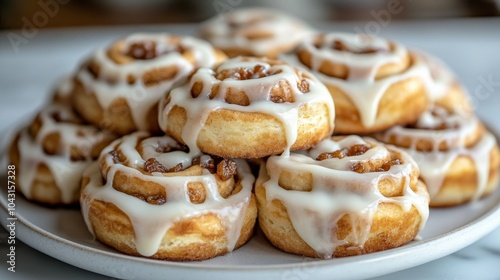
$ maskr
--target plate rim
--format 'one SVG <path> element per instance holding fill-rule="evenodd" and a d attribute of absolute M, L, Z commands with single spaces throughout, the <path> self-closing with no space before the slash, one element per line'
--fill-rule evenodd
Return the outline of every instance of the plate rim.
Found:
<path fill-rule="evenodd" d="M 338 272 L 345 269 L 349 270 L 354 265 L 375 265 L 381 262 L 411 255 L 432 246 L 437 249 L 427 251 L 425 257 L 419 257 L 401 265 L 389 265 L 375 273 L 365 273 L 365 276 L 374 277 L 402 270 L 435 260 L 459 250 L 473 243 L 500 226 L 500 187 L 492 195 L 496 203 L 479 217 L 465 224 L 450 231 L 427 239 L 415 241 L 394 249 L 357 256 L 324 260 L 315 259 L 298 263 L 259 265 L 236 265 L 206 264 L 199 262 L 177 262 L 151 259 L 126 255 L 119 252 L 106 251 L 63 238 L 54 233 L 41 228 L 30 221 L 20 213 L 16 213 L 17 222 L 16 229 L 16 238 L 39 251 L 71 265 L 97 273 L 113 277 L 117 273 L 102 271 L 91 265 L 83 265 L 76 260 L 60 256 L 63 252 L 54 252 L 57 250 L 47 250 L 35 240 L 29 237 L 34 236 L 44 241 L 48 241 L 67 250 L 77 249 L 91 255 L 96 255 L 101 258 L 130 262 L 136 265 L 145 265 L 153 268 L 182 271 L 187 270 L 191 272 L 232 273 L 240 273 L 245 272 L 247 276 L 253 276 L 262 273 L 283 273 L 297 268 L 304 269 L 321 269 Z M 8 216 L 7 198 L 4 190 L 0 196 L 0 205 L 2 209 L 0 216 L 5 220 Z M 30 204 L 21 194 L 16 194 L 16 200 L 21 199 Z M 454 246 L 440 244 L 443 239 Z M 6 230 L 6 225 L 2 225 Z M 474 234 L 470 234 L 473 230 Z"/>

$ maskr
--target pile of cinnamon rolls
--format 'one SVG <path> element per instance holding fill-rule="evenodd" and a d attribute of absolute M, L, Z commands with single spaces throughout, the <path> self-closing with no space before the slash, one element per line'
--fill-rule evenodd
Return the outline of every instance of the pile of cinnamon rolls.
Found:
<path fill-rule="evenodd" d="M 202 23 L 199 38 L 170 34 L 133 34 L 95 52 L 78 67 L 72 76 L 60 83 L 50 103 L 41 110 L 29 126 L 20 130 L 10 146 L 10 158 L 20 173 L 19 191 L 31 201 L 57 206 L 79 204 L 87 227 L 99 241 L 126 254 L 177 261 L 203 260 L 230 252 L 250 241 L 257 223 L 271 244 L 288 253 L 318 258 L 330 258 L 363 254 L 399 247 L 413 240 L 426 224 L 430 207 L 450 207 L 478 200 L 494 191 L 498 184 L 500 154 L 495 138 L 474 114 L 465 91 L 447 67 L 428 54 L 412 51 L 399 43 L 368 35 L 315 31 L 300 21 L 274 11 L 243 8 Z"/>

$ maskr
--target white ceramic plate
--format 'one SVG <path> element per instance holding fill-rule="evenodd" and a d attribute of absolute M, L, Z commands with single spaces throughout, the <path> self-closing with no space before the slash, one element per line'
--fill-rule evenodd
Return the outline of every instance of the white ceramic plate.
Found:
<path fill-rule="evenodd" d="M 312 279 L 359 279 L 378 276 L 419 265 L 452 253 L 474 242 L 500 225 L 500 189 L 491 196 L 475 204 L 449 209 L 432 210 L 427 226 L 421 234 L 421 239 L 399 248 L 369 255 L 322 261 L 307 259 L 283 253 L 269 245 L 262 235 L 258 233 L 247 245 L 231 254 L 203 262 L 177 263 L 151 260 L 123 255 L 96 242 L 88 232 L 78 209 L 50 209 L 28 202 L 18 194 L 16 201 L 17 220 L 16 225 L 17 238 L 30 246 L 55 258 L 80 268 L 117 278 L 130 279 L 216 279 L 220 280 L 269 279 L 303 280 Z M 195 26 L 152 26 L 129 27 L 120 29 L 102 28 L 77 29 L 41 32 L 26 45 L 20 45 L 20 54 L 14 54 L 5 32 L 0 34 L 0 59 L 2 63 L 0 81 L 2 94 L 1 126 L 29 112 L 34 112 L 35 107 L 42 103 L 41 93 L 47 92 L 56 78 L 73 70 L 77 62 L 91 50 L 125 34 L 135 31 L 166 31 L 181 34 L 193 34 Z M 495 38 L 499 38 L 496 22 L 476 23 L 468 21 L 440 25 L 429 20 L 416 25 L 392 24 L 383 30 L 382 35 L 398 39 L 408 45 L 430 51 L 442 58 L 458 71 L 461 79 L 471 91 L 483 86 L 478 78 L 487 79 L 491 73 L 498 73 L 498 64 L 492 63 L 492 59 L 497 53 Z M 491 99 L 486 100 L 475 98 L 480 116 L 491 123 L 496 122 L 498 115 L 498 95 L 491 93 Z M 6 210 L 5 178 L 2 171 L 0 191 L 0 223 L 5 227 L 7 215 Z M 335 29 L 353 32 L 354 27 L 366 28 L 365 22 L 358 25 L 335 23 Z M 332 24 L 323 24 L 324 29 L 332 29 Z"/>
<path fill-rule="evenodd" d="M 476 203 L 448 209 L 432 209 L 426 227 L 420 235 L 418 240 L 399 248 L 367 255 L 328 260 L 318 260 L 300 257 L 284 253 L 272 247 L 259 231 L 248 244 L 228 255 L 201 262 L 178 263 L 127 256 L 105 246 L 96 241 L 87 230 L 80 213 L 78 209 L 65 209 L 47 208 L 30 202 L 20 195 L 16 195 L 16 237 L 30 246 L 59 260 L 84 269 L 109 276 L 126 279 L 163 279 L 167 276 L 177 279 L 257 279 L 261 277 L 268 279 L 331 279 L 332 275 L 337 279 L 360 279 L 382 275 L 422 264 L 452 253 L 476 241 L 500 225 L 500 188 L 493 195 Z M 3 187 L 0 196 L 0 219 L 5 222 L 7 218 L 6 191 Z M 7 178 L 3 177 L 2 182 Z"/>

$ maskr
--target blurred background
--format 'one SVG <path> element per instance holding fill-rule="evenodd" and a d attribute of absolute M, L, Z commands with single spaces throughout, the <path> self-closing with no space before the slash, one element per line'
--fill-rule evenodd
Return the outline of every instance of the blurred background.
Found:
<path fill-rule="evenodd" d="M 329 0 L 276 0 L 272 1 L 260 0 L 117 0 L 38 0 L 32 1 L 0 0 L 0 29 L 18 29 L 23 27 L 27 22 L 34 23 L 40 28 L 78 26 L 100 26 L 107 25 L 175 23 L 199 22 L 219 13 L 223 13 L 235 8 L 254 5 L 275 7 L 313 22 L 326 21 L 370 20 L 374 18 L 376 12 L 386 9 L 391 5 L 399 5 L 400 12 L 392 14 L 392 18 L 403 19 L 455 18 L 474 17 L 495 17 L 500 15 L 500 0 Z"/>

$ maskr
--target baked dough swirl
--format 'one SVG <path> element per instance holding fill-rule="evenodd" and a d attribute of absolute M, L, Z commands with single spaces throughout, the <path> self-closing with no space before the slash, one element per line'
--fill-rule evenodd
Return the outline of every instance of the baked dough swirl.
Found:
<path fill-rule="evenodd" d="M 105 127 L 123 135 L 137 130 L 158 131 L 157 116 L 157 103 L 163 94 L 184 81 L 197 67 L 209 67 L 225 59 L 225 55 L 211 46 L 208 42 L 193 37 L 161 34 L 132 34 L 123 39 L 117 41 L 107 48 L 102 48 L 96 51 L 82 66 L 75 76 L 75 87 L 73 95 L 73 103 L 75 108 L 85 120 L 97 126 Z"/>
<path fill-rule="evenodd" d="M 203 260 L 227 253 L 247 242 L 252 235 L 256 217 L 256 205 L 252 190 L 255 179 L 245 161 L 215 158 L 208 155 L 189 156 L 184 147 L 168 136 L 152 137 L 147 132 L 137 132 L 117 140 L 103 150 L 99 159 L 99 163 L 92 166 L 86 171 L 82 185 L 81 198 L 82 212 L 89 230 L 103 243 L 127 254 L 154 258 L 180 261 L 189 260 Z"/>
<path fill-rule="evenodd" d="M 404 152 L 394 147 L 384 145 L 372 139 L 354 136 L 328 138 L 319 143 L 316 147 L 302 153 L 292 153 L 289 157 L 271 156 L 261 167 L 255 190 L 259 212 L 259 224 L 267 238 L 273 245 L 286 252 L 312 257 L 330 258 L 362 254 L 384 250 L 400 246 L 412 240 L 425 225 L 429 210 L 428 206 L 429 198 L 425 185 L 418 180 L 419 170 L 415 162 Z"/>
<path fill-rule="evenodd" d="M 382 133 L 378 133 L 374 136 L 381 141 L 399 146 L 410 154 L 416 161 L 420 167 L 422 180 L 427 184 L 431 198 L 431 207 L 438 207 L 453 206 L 476 200 L 487 195 L 495 190 L 498 184 L 500 161 L 500 152 L 494 136 L 488 132 L 476 116 L 451 111 L 436 105 L 424 113 L 415 124 L 404 126 L 396 126 Z"/>
<path fill-rule="evenodd" d="M 202 24 L 200 32 L 202 37 L 210 42 L 216 47 L 224 51 L 229 57 L 244 56 L 263 56 L 271 58 L 276 58 L 281 53 L 290 51 L 300 43 L 305 37 L 311 33 L 311 29 L 303 22 L 298 19 L 293 18 L 278 11 L 268 9 L 256 8 L 245 8 L 236 10 L 213 18 Z"/>
<path fill-rule="evenodd" d="M 103 148 L 117 137 L 111 133 L 102 131 L 92 126 L 84 124 L 82 119 L 77 116 L 67 104 L 56 103 L 49 105 L 38 113 L 35 119 L 28 127 L 21 130 L 16 136 L 10 146 L 9 155 L 11 163 L 17 166 L 18 172 L 18 179 L 17 188 L 24 196 L 33 201 L 53 205 L 66 205 L 78 203 L 80 182 L 83 171 L 88 166 L 96 159 Z"/>
<path fill-rule="evenodd" d="M 228 158 L 258 158 L 274 154 L 310 148 L 333 132 L 335 111 L 332 98 L 325 86 L 309 73 L 297 69 L 283 62 L 262 58 L 239 57 L 225 61 L 213 69 L 201 68 L 195 72 L 188 83 L 173 90 L 161 100 L 159 119 L 161 129 L 178 141 L 187 145 L 193 153 L 197 153 L 197 148 L 206 153 Z"/>
<path fill-rule="evenodd" d="M 280 57 L 284 60 L 307 69 L 317 76 L 329 89 L 335 102 L 336 113 L 335 134 L 363 134 L 386 129 L 397 124 L 404 124 L 414 121 L 426 108 L 428 104 L 426 89 L 430 79 L 428 69 L 421 61 L 419 57 L 410 52 L 402 45 L 377 37 L 346 33 L 326 33 L 308 37 L 293 53 Z"/>

